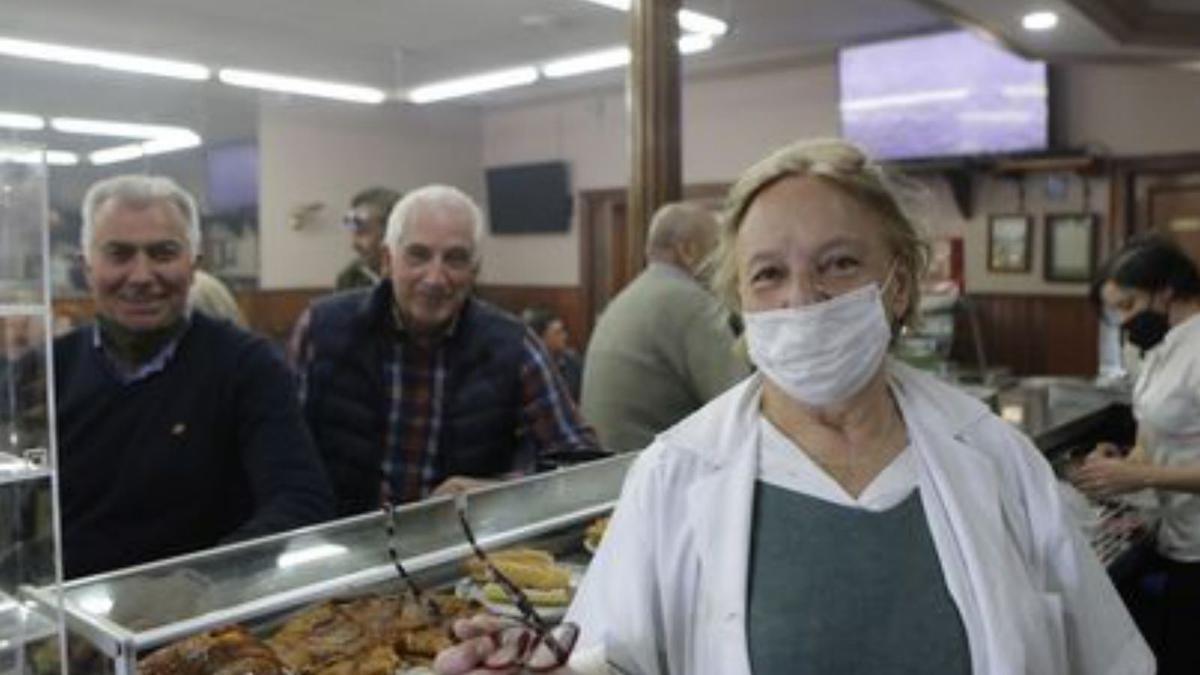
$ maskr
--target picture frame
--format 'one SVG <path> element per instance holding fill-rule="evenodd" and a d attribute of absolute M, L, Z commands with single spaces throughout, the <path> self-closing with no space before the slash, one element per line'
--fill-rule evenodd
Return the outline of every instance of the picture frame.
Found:
<path fill-rule="evenodd" d="M 1032 217 L 1026 214 L 996 214 L 989 216 L 988 231 L 987 267 L 990 272 L 1003 273 L 1026 273 L 1030 271 L 1032 251 Z"/>
<path fill-rule="evenodd" d="M 1093 278 L 1096 266 L 1098 217 L 1093 213 L 1058 213 L 1045 215 L 1045 256 L 1044 277 L 1046 281 L 1056 282 L 1087 283 Z"/>

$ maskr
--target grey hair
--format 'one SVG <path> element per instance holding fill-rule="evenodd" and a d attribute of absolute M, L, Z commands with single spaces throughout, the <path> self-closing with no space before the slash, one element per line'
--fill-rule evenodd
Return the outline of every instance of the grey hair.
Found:
<path fill-rule="evenodd" d="M 439 184 L 432 184 L 415 189 L 396 202 L 388 218 L 384 241 L 393 252 L 397 250 L 403 237 L 404 229 L 419 211 L 432 211 L 442 214 L 453 212 L 466 213 L 470 219 L 472 226 L 473 259 L 478 260 L 485 226 L 482 211 L 472 198 L 464 192 L 455 187 Z"/>
<path fill-rule="evenodd" d="M 723 213 L 720 241 L 715 255 L 716 269 L 712 283 L 714 289 L 735 312 L 739 310 L 736 246 L 736 238 L 744 218 L 752 203 L 766 188 L 787 177 L 813 177 L 824 181 L 880 216 L 884 225 L 882 235 L 897 260 L 896 275 L 903 281 L 909 297 L 909 305 L 898 319 L 901 324 L 912 325 L 919 319 L 917 309 L 920 303 L 920 281 L 928 265 L 931 248 L 923 233 L 923 228 L 908 206 L 909 194 L 920 191 L 896 173 L 892 175 L 853 144 L 837 139 L 819 139 L 793 143 L 779 149 L 747 169 L 730 190 Z"/>
<path fill-rule="evenodd" d="M 201 236 L 197 204 L 193 196 L 170 178 L 163 176 L 131 174 L 116 176 L 98 181 L 89 188 L 82 203 L 81 247 L 86 261 L 91 259 L 91 247 L 96 229 L 95 214 L 108 201 L 114 199 L 119 202 L 140 205 L 163 201 L 174 204 L 185 218 L 184 226 L 192 260 L 196 259 L 200 252 Z"/>
<path fill-rule="evenodd" d="M 691 240 L 703 229 L 710 229 L 715 234 L 719 223 L 708 210 L 698 205 L 682 202 L 665 204 L 655 212 L 648 230 L 645 249 L 647 254 L 670 249 L 678 243 Z"/>

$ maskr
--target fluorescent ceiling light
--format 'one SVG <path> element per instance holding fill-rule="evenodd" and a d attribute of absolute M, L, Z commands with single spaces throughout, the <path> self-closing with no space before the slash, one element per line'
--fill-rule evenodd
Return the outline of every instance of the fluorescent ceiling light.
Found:
<path fill-rule="evenodd" d="M 414 88 L 408 92 L 407 98 L 410 102 L 421 104 L 530 84 L 538 80 L 538 71 L 533 65 L 432 83 Z"/>
<path fill-rule="evenodd" d="M 218 73 L 218 78 L 221 82 L 234 86 L 360 103 L 379 104 L 386 100 L 386 94 L 382 90 L 366 86 L 326 81 L 240 69 L 221 69 Z"/>
<path fill-rule="evenodd" d="M 130 144 L 94 151 L 88 155 L 89 162 L 94 165 L 101 166 L 140 158 L 146 156 L 141 144 Z"/>
<path fill-rule="evenodd" d="M 680 53 L 686 55 L 708 50 L 712 48 L 714 44 L 712 36 L 707 34 L 691 34 L 679 38 L 677 45 Z"/>
<path fill-rule="evenodd" d="M 75 153 L 66 151 L 50 150 L 45 151 L 45 159 L 47 164 L 53 166 L 73 166 L 79 164 L 79 156 Z"/>
<path fill-rule="evenodd" d="M 1045 31 L 1053 29 L 1057 26 L 1059 19 L 1058 15 L 1054 12 L 1050 11 L 1039 11 L 1026 14 L 1022 20 L 1022 24 L 1025 29 L 1031 31 Z"/>
<path fill-rule="evenodd" d="M 23 150 L 0 150 L 0 163 L 33 164 L 38 164 L 42 163 L 42 151 L 38 150 Z"/>
<path fill-rule="evenodd" d="M 886 108 L 915 106 L 939 102 L 966 99 L 971 91 L 962 87 L 961 89 L 931 90 L 895 95 L 863 98 L 844 101 L 841 105 L 842 110 L 850 112 L 872 110 Z"/>
<path fill-rule="evenodd" d="M 728 25 L 723 21 L 701 13 L 685 9 L 680 9 L 677 14 L 677 20 L 680 28 L 685 31 L 713 35 L 724 35 L 728 30 Z M 591 3 L 622 11 L 629 11 L 631 4 L 631 0 L 584 0 Z"/>
<path fill-rule="evenodd" d="M 680 9 L 677 14 L 678 23 L 680 28 L 685 31 L 707 35 L 724 35 L 728 30 L 728 25 L 723 21 L 701 13 L 685 9 Z"/>
<path fill-rule="evenodd" d="M 79 158 L 75 153 L 65 151 L 51 150 L 44 151 L 34 149 L 32 150 L 12 150 L 6 151 L 0 150 L 0 163 L 9 162 L 23 164 L 40 164 L 44 163 L 51 166 L 72 166 L 78 164 Z"/>
<path fill-rule="evenodd" d="M 147 140 L 193 132 L 183 127 L 122 122 L 116 121 L 72 118 L 52 118 L 50 124 L 53 129 L 62 133 L 146 139 Z"/>
<path fill-rule="evenodd" d="M 551 79 L 556 79 L 606 70 L 625 66 L 630 62 L 631 54 L 627 47 L 615 47 L 558 59 L 544 64 L 541 68 L 542 75 Z M 681 54 L 690 54 L 709 49 L 714 45 L 711 35 L 686 35 L 678 40 L 678 48 Z"/>
<path fill-rule="evenodd" d="M 210 69 L 198 64 L 117 52 L 112 52 L 10 38 L 0 36 L 0 55 L 69 64 L 89 66 L 112 70 L 196 81 L 207 80 L 210 76 Z"/>
<path fill-rule="evenodd" d="M 4 128 L 22 130 L 40 130 L 45 128 L 45 120 L 39 116 L 21 113 L 5 112 L 0 112 L 0 127 Z"/>
<path fill-rule="evenodd" d="M 179 132 L 143 142 L 123 145 L 94 151 L 88 155 L 89 163 L 99 166 L 137 159 L 142 157 L 167 153 L 199 146 L 202 141 L 200 136 L 189 130 L 180 128 Z"/>
<path fill-rule="evenodd" d="M 628 64 L 631 58 L 630 51 L 627 47 L 617 47 L 559 59 L 547 63 L 542 66 L 541 71 L 545 77 L 554 79 L 584 74 L 613 68 L 622 67 Z"/>

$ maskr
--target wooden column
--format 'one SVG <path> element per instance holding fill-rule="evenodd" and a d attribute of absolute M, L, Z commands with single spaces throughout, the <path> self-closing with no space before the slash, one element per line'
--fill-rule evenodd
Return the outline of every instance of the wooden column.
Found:
<path fill-rule="evenodd" d="M 679 0 L 633 0 L 630 13 L 631 21 L 630 47 L 632 54 L 627 87 L 629 105 L 631 173 L 628 197 L 628 268 L 632 271 L 641 270 L 645 263 L 644 250 L 645 235 L 652 215 L 663 204 L 681 198 L 680 79 L 679 55 L 676 45 L 679 34 L 676 17 L 680 4 Z"/>

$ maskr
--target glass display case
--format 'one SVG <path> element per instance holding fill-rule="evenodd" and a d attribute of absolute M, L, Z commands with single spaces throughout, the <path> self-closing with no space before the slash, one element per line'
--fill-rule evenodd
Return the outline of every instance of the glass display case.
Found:
<path fill-rule="evenodd" d="M 239 623 L 260 635 L 281 622 L 285 615 L 324 599 L 350 597 L 388 588 L 399 591 L 399 578 L 388 556 L 385 514 L 381 511 L 105 574 L 70 581 L 61 586 L 67 627 L 103 653 L 105 666 L 91 665 L 87 672 L 109 672 L 121 675 L 137 673 L 137 659 L 151 649 L 212 629 Z M 537 540 L 540 546 L 558 554 L 579 552 L 584 526 L 612 509 L 634 455 L 629 454 L 512 481 L 469 494 L 466 503 L 472 527 L 481 545 L 488 549 Z M 396 508 L 394 540 L 404 567 L 426 587 L 448 586 L 461 575 L 461 563 L 470 555 L 452 498 L 439 498 Z M 53 588 L 32 591 L 34 598 L 53 597 Z"/>
<path fill-rule="evenodd" d="M 38 148 L 0 142 L 0 373 L 0 565 L 0 675 L 63 672 L 64 639 L 59 587 L 59 553 L 57 529 L 51 350 L 51 314 L 49 306 L 47 204 L 44 153 Z M 34 602 L 29 590 L 41 587 L 40 602 Z"/>

